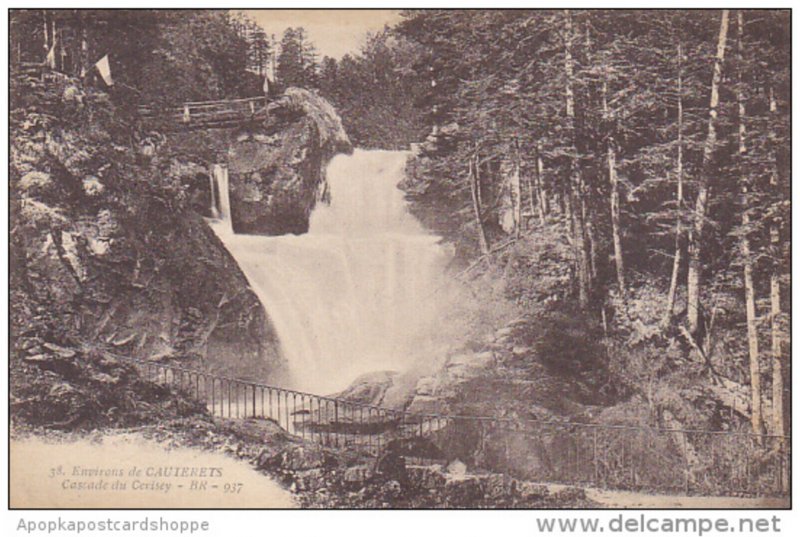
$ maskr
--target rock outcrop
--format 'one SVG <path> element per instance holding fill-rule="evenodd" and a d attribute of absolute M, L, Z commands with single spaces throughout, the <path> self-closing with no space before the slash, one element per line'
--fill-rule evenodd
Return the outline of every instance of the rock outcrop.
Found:
<path fill-rule="evenodd" d="M 239 267 L 199 214 L 192 210 L 183 177 L 172 173 L 170 155 L 143 156 L 137 146 L 133 118 L 118 109 L 107 94 L 85 89 L 68 77 L 43 83 L 35 78 L 15 77 L 12 88 L 10 168 L 11 225 L 11 292 L 12 378 L 24 362 L 29 373 L 38 369 L 43 377 L 52 377 L 48 361 L 24 360 L 18 345 L 32 337 L 70 349 L 96 349 L 148 360 L 178 360 L 220 372 L 261 379 L 277 372 L 281 362 L 277 342 L 266 313 Z M 63 371 L 50 381 L 72 383 Z M 69 389 L 82 389 L 86 386 L 70 385 Z"/>
<path fill-rule="evenodd" d="M 283 97 L 269 105 L 270 116 L 265 124 L 241 130 L 234 135 L 227 157 L 230 180 L 230 192 L 233 227 L 236 232 L 275 235 L 290 233 L 303 233 L 308 230 L 310 214 L 317 202 L 326 198 L 326 185 L 324 173 L 328 160 L 338 152 L 350 152 L 351 146 L 337 113 L 329 103 L 312 91 L 296 88 L 288 88 Z"/>

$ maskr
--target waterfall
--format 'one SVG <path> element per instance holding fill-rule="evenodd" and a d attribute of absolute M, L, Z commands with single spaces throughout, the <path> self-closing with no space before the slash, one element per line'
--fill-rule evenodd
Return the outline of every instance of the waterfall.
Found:
<path fill-rule="evenodd" d="M 436 291 L 443 282 L 443 267 L 448 258 L 437 237 L 430 234 L 408 213 L 403 193 L 397 186 L 402 177 L 408 152 L 372 151 L 356 150 L 353 155 L 339 155 L 330 162 L 326 173 L 330 189 L 330 204 L 319 204 L 311 215 L 309 232 L 305 235 L 263 236 L 233 234 L 230 226 L 225 174 L 215 174 L 220 188 L 220 220 L 213 227 L 238 263 L 262 301 L 274 325 L 296 389 L 328 393 L 346 388 L 358 375 L 376 371 L 405 371 L 418 358 L 427 336 L 436 330 L 437 314 Z"/>
<path fill-rule="evenodd" d="M 212 166 L 211 183 L 212 214 L 228 227 L 232 230 L 232 224 L 230 206 L 228 171 L 227 165 L 215 164 Z M 217 202 L 216 196 L 217 192 L 219 196 L 219 201 Z"/>
<path fill-rule="evenodd" d="M 218 181 L 216 175 L 216 164 L 211 169 L 211 173 L 209 174 L 210 184 L 210 195 L 211 203 L 210 209 L 212 217 L 216 219 L 220 218 L 218 207 L 217 198 Z"/>

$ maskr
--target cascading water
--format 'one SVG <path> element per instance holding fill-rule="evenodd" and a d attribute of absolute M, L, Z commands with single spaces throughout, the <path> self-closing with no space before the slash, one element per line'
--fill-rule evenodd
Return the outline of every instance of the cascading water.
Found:
<path fill-rule="evenodd" d="M 230 222 L 230 209 L 227 204 L 227 174 L 214 170 L 220 197 L 220 219 L 213 227 L 242 269 L 265 306 L 276 330 L 296 388 L 321 393 L 329 393 L 346 388 L 358 375 L 381 370 L 403 371 L 412 366 L 427 338 L 437 329 L 437 291 L 443 283 L 443 267 L 448 257 L 437 237 L 430 234 L 408 213 L 403 193 L 396 187 L 402 178 L 408 152 L 368 151 L 356 150 L 353 155 L 339 155 L 330 162 L 327 171 L 331 200 L 329 205 L 319 204 L 311 216 L 309 232 L 305 235 L 263 236 L 233 234 Z"/>
<path fill-rule="evenodd" d="M 225 226 L 228 233 L 232 235 L 232 226 L 230 204 L 229 189 L 228 170 L 225 166 L 218 164 L 214 164 L 212 168 L 211 180 L 212 212 L 217 219 L 219 219 L 221 224 Z M 219 196 L 219 201 L 217 204 L 216 197 L 217 191 Z"/>

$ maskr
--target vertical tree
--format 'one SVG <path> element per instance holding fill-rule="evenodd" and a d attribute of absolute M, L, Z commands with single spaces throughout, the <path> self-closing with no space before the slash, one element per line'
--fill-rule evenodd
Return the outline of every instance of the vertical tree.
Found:
<path fill-rule="evenodd" d="M 750 229 L 751 183 L 744 166 L 747 151 L 746 140 L 746 104 L 744 94 L 745 88 L 742 74 L 744 63 L 744 13 L 738 9 L 737 14 L 737 83 L 736 90 L 738 134 L 737 141 L 738 162 L 742 207 L 741 212 L 742 228 L 740 241 L 744 276 L 747 333 L 751 387 L 751 423 L 754 434 L 763 434 L 761 378 L 755 293 L 753 278 L 753 260 L 749 235 Z"/>
<path fill-rule="evenodd" d="M 772 251 L 773 261 L 770 274 L 770 321 L 771 343 L 773 424 L 774 434 L 785 435 L 787 430 L 784 409 L 783 393 L 784 389 L 783 375 L 782 336 L 779 321 L 781 314 L 780 265 L 781 252 L 780 231 L 780 223 L 777 218 L 772 217 L 769 226 L 770 246 Z M 774 194 L 778 194 L 779 182 L 779 175 L 777 159 L 777 140 L 775 123 L 777 123 L 777 104 L 774 93 L 774 89 L 770 86 L 769 93 L 769 135 L 771 158 L 770 186 Z"/>
<path fill-rule="evenodd" d="M 280 42 L 280 52 L 277 58 L 277 68 L 276 77 L 282 86 L 314 87 L 318 84 L 317 75 L 317 66 L 316 49 L 308 40 L 306 32 L 302 27 L 286 29 Z"/>
<path fill-rule="evenodd" d="M 725 54 L 729 21 L 729 10 L 722 11 L 717 42 L 717 50 L 714 63 L 708 112 L 707 134 L 703 149 L 700 177 L 699 176 L 693 219 L 693 224 L 689 237 L 689 267 L 687 279 L 687 315 L 690 334 L 696 335 L 700 328 L 700 306 L 701 284 L 703 265 L 703 234 L 708 208 L 712 169 L 712 159 L 717 143 L 717 122 L 720 86 L 722 78 L 722 71 Z"/>
<path fill-rule="evenodd" d="M 474 154 L 470 157 L 468 177 L 469 178 L 473 212 L 476 226 L 480 250 L 483 255 L 489 254 L 489 245 L 484 226 L 482 205 L 480 193 L 481 189 L 480 172 L 480 160 L 478 151 L 476 146 Z"/>
<path fill-rule="evenodd" d="M 617 173 L 616 143 L 614 133 L 614 119 L 608 103 L 609 66 L 607 61 L 603 63 L 602 102 L 604 119 L 610 126 L 606 141 L 606 159 L 610 193 L 610 207 L 612 230 L 612 238 L 616 271 L 617 283 L 620 293 L 624 295 L 625 291 L 625 272 L 621 238 L 620 221 L 620 207 L 619 184 Z"/>
<path fill-rule="evenodd" d="M 514 147 L 512 159 L 512 168 L 509 180 L 509 184 L 511 196 L 514 225 L 514 233 L 515 237 L 519 238 L 522 227 L 522 197 L 521 180 L 520 176 L 521 172 L 521 158 L 519 146 L 519 141 L 516 137 L 514 140 Z"/>
<path fill-rule="evenodd" d="M 684 189 L 684 142 L 683 138 L 684 124 L 684 111 L 683 104 L 684 100 L 683 77 L 683 48 L 680 36 L 676 48 L 677 65 L 676 80 L 676 96 L 677 122 L 675 171 L 676 181 L 676 201 L 677 215 L 675 223 L 674 255 L 668 293 L 667 304 L 662 324 L 668 325 L 672 319 L 683 253 L 683 242 L 684 238 L 683 221 Z"/>
<path fill-rule="evenodd" d="M 569 188 L 570 204 L 572 216 L 573 246 L 575 252 L 576 270 L 578 277 L 579 303 L 582 308 L 588 307 L 591 282 L 589 247 L 584 218 L 586 214 L 585 192 L 583 178 L 578 158 L 577 134 L 575 104 L 575 64 L 573 56 L 573 47 L 576 36 L 573 25 L 572 14 L 569 10 L 564 10 L 564 94 L 568 136 L 570 141 L 569 154 L 569 165 L 570 175 Z"/>

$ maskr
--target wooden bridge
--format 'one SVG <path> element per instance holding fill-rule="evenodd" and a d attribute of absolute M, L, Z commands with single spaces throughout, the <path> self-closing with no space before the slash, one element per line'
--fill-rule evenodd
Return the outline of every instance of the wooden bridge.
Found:
<path fill-rule="evenodd" d="M 170 107 L 162 108 L 150 106 L 141 106 L 137 109 L 143 121 L 154 128 L 171 131 L 227 128 L 234 127 L 247 123 L 262 121 L 268 117 L 268 99 L 264 96 L 231 100 L 188 102 L 176 107 Z"/>
<path fill-rule="evenodd" d="M 144 123 L 155 129 L 169 131 L 229 128 L 252 122 L 262 121 L 268 117 L 270 100 L 264 96 L 227 100 L 187 102 L 177 106 L 166 107 L 152 106 L 138 106 L 138 112 Z M 14 65 L 17 74 L 41 79 L 46 82 L 55 78 L 67 79 L 69 75 L 48 67 L 45 63 L 29 62 L 19 62 Z"/>

